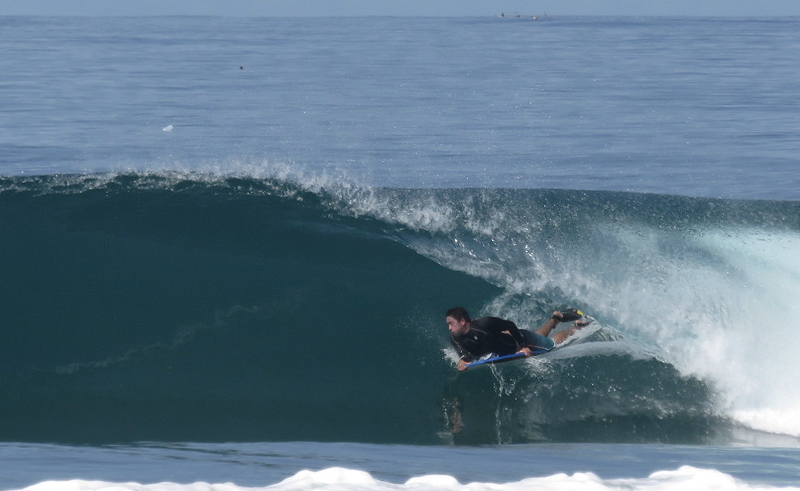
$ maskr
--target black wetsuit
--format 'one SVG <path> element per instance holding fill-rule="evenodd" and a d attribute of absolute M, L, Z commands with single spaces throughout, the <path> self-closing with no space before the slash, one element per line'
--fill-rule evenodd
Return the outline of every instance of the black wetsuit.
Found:
<path fill-rule="evenodd" d="M 528 343 L 521 331 L 513 322 L 495 317 L 485 317 L 470 321 L 470 331 L 462 335 L 451 335 L 451 342 L 461 358 L 465 361 L 470 362 L 490 353 L 499 356 L 509 355 L 515 353 Z M 508 331 L 507 335 L 502 331 Z"/>

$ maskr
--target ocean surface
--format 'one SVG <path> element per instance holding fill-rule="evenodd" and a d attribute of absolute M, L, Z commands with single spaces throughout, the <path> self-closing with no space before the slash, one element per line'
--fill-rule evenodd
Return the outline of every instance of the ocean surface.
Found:
<path fill-rule="evenodd" d="M 800 307 L 800 19 L 748 19 L 550 17 L 533 20 L 528 15 L 517 18 L 358 18 L 246 19 L 199 17 L 113 18 L 0 17 L 0 486 L 0 490 L 268 490 L 800 489 Z M 597 321 L 552 353 L 522 361 L 456 372 L 443 315 L 453 305 L 536 329 L 557 308 L 585 309 Z"/>

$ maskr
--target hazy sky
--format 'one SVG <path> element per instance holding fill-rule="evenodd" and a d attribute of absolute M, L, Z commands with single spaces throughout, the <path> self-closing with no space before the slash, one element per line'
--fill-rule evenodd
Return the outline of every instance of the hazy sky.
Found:
<path fill-rule="evenodd" d="M 800 1 L 796 0 L 543 0 L 345 0 L 76 0 L 0 0 L 0 15 L 214 15 L 237 16 L 326 16 L 347 15 L 452 16 L 481 16 L 517 12 L 521 14 L 576 15 L 756 16 L 800 16 Z"/>

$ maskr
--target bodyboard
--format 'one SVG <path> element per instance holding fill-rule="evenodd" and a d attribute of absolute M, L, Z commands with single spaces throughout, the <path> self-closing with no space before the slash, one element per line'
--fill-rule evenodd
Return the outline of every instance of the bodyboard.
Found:
<path fill-rule="evenodd" d="M 506 362 L 524 358 L 526 356 L 522 353 L 514 353 L 514 354 L 499 356 L 493 356 L 488 358 L 484 358 L 470 363 L 466 365 L 466 369 L 467 368 L 488 364 L 493 364 Z M 532 349 L 532 356 L 540 355 L 548 352 L 551 350 L 536 350 Z"/>

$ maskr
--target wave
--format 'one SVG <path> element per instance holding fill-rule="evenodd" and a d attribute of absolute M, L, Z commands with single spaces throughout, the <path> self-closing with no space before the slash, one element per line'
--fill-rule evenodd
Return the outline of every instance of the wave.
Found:
<path fill-rule="evenodd" d="M 551 476 L 530 478 L 504 484 L 480 482 L 463 484 L 450 475 L 426 475 L 412 478 L 400 485 L 380 480 L 364 471 L 333 467 L 317 471 L 304 470 L 276 484 L 264 487 L 253 487 L 243 488 L 230 483 L 218 486 L 234 491 L 241 489 L 271 491 L 316 489 L 323 490 L 353 489 L 386 490 L 423 489 L 447 491 L 468 489 L 473 490 L 533 489 L 554 490 L 575 487 L 603 490 L 628 489 L 634 490 L 658 488 L 665 489 L 684 489 L 688 486 L 700 490 L 725 488 L 744 491 L 764 488 L 756 483 L 752 484 L 735 479 L 729 475 L 712 469 L 701 469 L 690 466 L 684 466 L 674 470 L 658 471 L 645 478 L 603 479 L 592 473 L 556 474 Z M 163 483 L 145 485 L 136 483 L 110 483 L 106 482 L 73 480 L 68 482 L 50 481 L 27 487 L 19 491 L 34 491 L 58 489 L 62 486 L 79 491 L 96 491 L 110 488 L 122 490 L 151 491 L 176 491 L 208 488 L 215 485 L 204 483 L 185 484 Z M 773 488 L 791 490 L 798 488 L 791 486 Z"/>
<path fill-rule="evenodd" d="M 704 443 L 729 438 L 735 425 L 800 437 L 799 397 L 792 378 L 797 368 L 790 347 L 797 338 L 794 299 L 800 283 L 796 246 L 800 228 L 800 202 L 732 201 L 578 190 L 382 189 L 317 178 L 153 172 L 1 178 L 0 183 L 0 227 L 3 231 L 0 307 L 5 314 L 0 356 L 0 440 L 104 443 L 128 441 L 355 441 L 381 443 L 584 441 Z M 557 306 L 576 305 L 588 310 L 599 322 L 562 349 L 544 357 L 458 375 L 448 355 L 443 310 L 461 304 L 477 315 L 501 315 L 533 329 Z"/>

